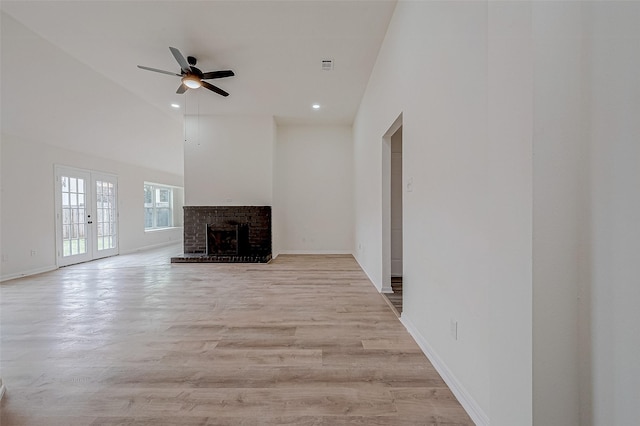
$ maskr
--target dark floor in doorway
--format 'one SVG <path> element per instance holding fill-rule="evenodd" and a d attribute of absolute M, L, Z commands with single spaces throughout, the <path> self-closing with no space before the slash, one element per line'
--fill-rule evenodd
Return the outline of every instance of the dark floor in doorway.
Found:
<path fill-rule="evenodd" d="M 398 316 L 400 316 L 402 312 L 403 293 L 402 292 L 402 277 L 391 277 L 391 286 L 394 293 L 386 293 L 384 294 L 394 308 L 397 312 Z"/>

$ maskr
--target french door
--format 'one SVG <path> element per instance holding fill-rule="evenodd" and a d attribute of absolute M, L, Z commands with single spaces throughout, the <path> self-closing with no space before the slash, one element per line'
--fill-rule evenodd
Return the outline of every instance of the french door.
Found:
<path fill-rule="evenodd" d="M 56 234 L 57 266 L 64 266 L 118 254 L 117 197 L 117 177 L 112 175 L 62 166 L 55 166 L 56 200 Z"/>

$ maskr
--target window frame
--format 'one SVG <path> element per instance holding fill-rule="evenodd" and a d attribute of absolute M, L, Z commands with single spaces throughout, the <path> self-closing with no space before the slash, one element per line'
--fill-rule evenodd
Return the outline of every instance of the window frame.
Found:
<path fill-rule="evenodd" d="M 174 187 L 170 185 L 159 184 L 150 182 L 144 182 L 143 189 L 143 224 L 145 232 L 166 229 L 174 228 Z M 166 209 L 169 212 L 167 225 L 158 225 L 159 219 L 159 211 L 165 211 Z M 168 201 L 159 201 L 158 199 L 161 191 L 168 191 Z M 147 209 L 151 209 L 151 226 L 147 227 Z M 147 203 L 147 191 L 150 187 L 151 198 L 151 202 Z"/>

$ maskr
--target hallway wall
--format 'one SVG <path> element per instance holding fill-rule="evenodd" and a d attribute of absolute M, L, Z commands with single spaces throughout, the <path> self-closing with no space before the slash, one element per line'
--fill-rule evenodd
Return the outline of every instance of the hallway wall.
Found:
<path fill-rule="evenodd" d="M 404 224 L 411 232 L 405 234 L 404 321 L 478 424 L 507 425 L 586 425 L 631 424 L 639 417 L 640 371 L 634 360 L 640 356 L 640 339 L 630 332 L 629 325 L 640 323 L 639 259 L 640 175 L 640 83 L 640 57 L 636 54 L 640 41 L 640 4 L 634 2 L 426 2 L 399 1 L 354 126 L 354 161 L 356 196 L 356 258 L 378 287 L 382 288 L 381 161 L 380 138 L 401 112 L 404 126 L 405 178 L 414 181 L 410 192 L 405 185 Z M 457 341 L 449 330 L 457 323 Z"/>
<path fill-rule="evenodd" d="M 591 340 L 585 344 L 592 352 L 590 371 L 591 377 L 581 377 L 592 384 L 592 406 L 583 407 L 585 411 L 591 409 L 594 425 L 623 425 L 636 423 L 640 417 L 640 372 L 640 335 L 637 331 L 640 320 L 640 200 L 640 64 L 640 2 L 589 2 L 586 6 L 588 25 L 589 68 L 588 81 L 591 99 L 588 120 L 590 154 L 588 159 L 590 190 L 588 194 L 588 263 L 584 274 L 590 290 L 590 328 L 581 332 L 590 334 Z"/>
<path fill-rule="evenodd" d="M 382 238 L 381 209 L 382 137 L 401 112 L 403 117 L 404 180 L 412 179 L 412 191 L 404 191 L 404 222 L 405 230 L 403 291 L 406 299 L 402 318 L 425 351 L 440 368 L 477 424 L 524 425 L 531 422 L 531 321 L 532 133 L 530 10 L 506 3 L 460 2 L 399 2 L 387 33 L 354 126 L 354 153 L 356 220 L 356 258 L 378 287 L 382 289 Z M 457 340 L 451 333 L 451 323 L 457 323 Z"/>

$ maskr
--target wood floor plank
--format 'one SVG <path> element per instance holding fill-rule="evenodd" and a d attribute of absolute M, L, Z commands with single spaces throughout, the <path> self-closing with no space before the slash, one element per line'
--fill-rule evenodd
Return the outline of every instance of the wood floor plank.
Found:
<path fill-rule="evenodd" d="M 0 406 L 1 426 L 24 425 L 187 425 L 473 425 L 449 389 L 351 256 L 341 255 L 280 256 L 269 264 L 169 264 L 169 257 L 179 254 L 179 247 L 170 247 L 67 267 L 40 275 L 5 282 L 0 285 L 0 373 L 8 390 Z"/>

